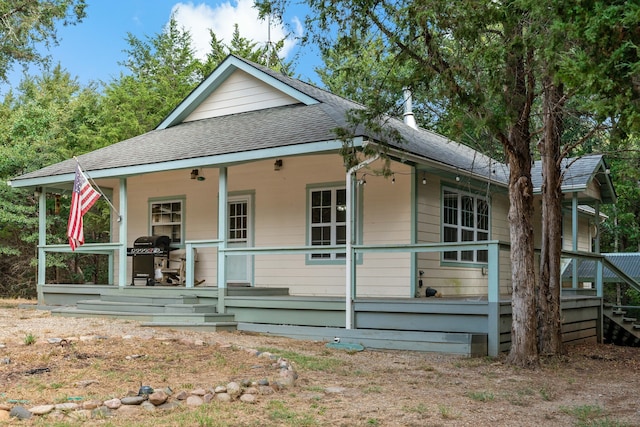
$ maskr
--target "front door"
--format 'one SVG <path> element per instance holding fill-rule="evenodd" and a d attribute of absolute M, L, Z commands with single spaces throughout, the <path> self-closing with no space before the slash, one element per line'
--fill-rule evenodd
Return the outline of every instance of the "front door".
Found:
<path fill-rule="evenodd" d="M 227 247 L 232 248 L 247 247 L 252 245 L 251 241 L 253 220 L 252 215 L 251 196 L 242 196 L 240 197 L 230 197 L 228 201 L 228 222 Z M 226 269 L 227 283 L 234 284 L 251 285 L 252 281 L 253 265 L 253 257 L 248 255 L 228 255 L 226 261 Z"/>

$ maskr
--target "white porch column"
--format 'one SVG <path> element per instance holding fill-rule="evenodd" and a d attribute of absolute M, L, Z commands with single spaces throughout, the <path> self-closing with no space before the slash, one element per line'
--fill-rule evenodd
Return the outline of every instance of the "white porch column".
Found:
<path fill-rule="evenodd" d="M 38 231 L 38 256 L 37 279 L 37 294 L 38 304 L 44 304 L 44 293 L 43 286 L 45 285 L 46 277 L 46 253 L 44 249 L 46 245 L 46 188 L 41 188 L 38 197 L 38 216 L 39 220 Z"/>
<path fill-rule="evenodd" d="M 218 300 L 217 309 L 218 313 L 226 313 L 225 301 L 226 291 L 226 255 L 225 250 L 227 246 L 227 203 L 228 199 L 227 194 L 227 167 L 219 167 L 218 211 L 218 238 L 220 241 L 218 248 L 217 273 L 218 291 Z"/>
<path fill-rule="evenodd" d="M 353 255 L 353 245 L 355 242 L 355 217 L 353 208 L 355 199 L 354 190 L 353 174 L 380 158 L 378 153 L 372 157 L 365 160 L 348 170 L 346 174 L 346 221 L 346 251 L 345 268 L 346 272 L 345 289 L 345 309 L 346 313 L 345 324 L 345 329 L 353 329 L 353 295 L 355 292 L 355 258 Z"/>
<path fill-rule="evenodd" d="M 572 249 L 575 253 L 578 249 L 578 203 L 577 194 L 578 193 L 574 192 L 572 198 Z M 574 258 L 572 273 L 572 288 L 575 289 L 578 287 L 578 264 L 581 260 Z"/>
<path fill-rule="evenodd" d="M 118 256 L 118 286 L 123 287 L 127 285 L 127 215 L 128 210 L 127 207 L 127 178 L 120 178 L 119 187 L 119 212 L 120 216 L 118 219 L 119 233 L 119 240 L 120 248 Z"/>

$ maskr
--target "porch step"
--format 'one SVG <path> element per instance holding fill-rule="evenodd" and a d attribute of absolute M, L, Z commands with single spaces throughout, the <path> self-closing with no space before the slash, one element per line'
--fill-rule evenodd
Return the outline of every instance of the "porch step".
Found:
<path fill-rule="evenodd" d="M 233 314 L 201 313 L 148 313 L 128 311 L 90 310 L 71 307 L 65 307 L 57 309 L 51 311 L 52 315 L 66 317 L 86 317 L 115 318 L 133 320 L 141 322 L 152 322 L 155 324 L 175 324 L 180 325 L 199 324 L 206 323 L 210 324 L 221 323 L 227 326 L 235 323 Z"/>
<path fill-rule="evenodd" d="M 151 321 L 149 322 L 142 322 L 140 325 L 144 327 L 163 328 L 208 332 L 227 331 L 237 331 L 237 322 L 233 321 L 223 322 L 225 321 L 205 322 L 173 322 L 169 321 L 165 322 Z"/>
<path fill-rule="evenodd" d="M 104 293 L 100 295 L 100 300 L 105 301 L 114 302 L 143 303 L 160 305 L 175 304 L 198 304 L 198 297 L 194 296 L 180 295 L 182 296 L 148 296 L 121 294 L 123 295 Z"/>
<path fill-rule="evenodd" d="M 141 302 L 115 301 L 106 301 L 102 300 L 86 300 L 78 301 L 76 307 L 81 310 L 105 311 L 120 312 L 147 313 L 151 314 L 170 313 L 217 313 L 217 306 L 213 304 L 171 304 L 153 303 L 149 301 Z"/>

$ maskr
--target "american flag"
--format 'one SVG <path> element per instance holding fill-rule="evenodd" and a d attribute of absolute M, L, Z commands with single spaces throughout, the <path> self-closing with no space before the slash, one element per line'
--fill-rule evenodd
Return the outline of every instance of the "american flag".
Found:
<path fill-rule="evenodd" d="M 69 243 L 72 250 L 84 243 L 83 224 L 83 216 L 95 203 L 99 199 L 100 195 L 90 184 L 81 169 L 77 164 L 76 170 L 69 217 L 67 234 L 69 239 Z"/>

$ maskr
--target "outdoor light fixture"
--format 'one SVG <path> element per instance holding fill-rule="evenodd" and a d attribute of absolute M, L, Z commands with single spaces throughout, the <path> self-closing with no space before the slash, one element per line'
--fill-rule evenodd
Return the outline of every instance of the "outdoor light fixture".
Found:
<path fill-rule="evenodd" d="M 190 178 L 193 180 L 197 179 L 199 175 L 199 173 L 198 169 L 192 169 L 191 173 L 190 174 Z"/>
<path fill-rule="evenodd" d="M 426 179 L 426 175 L 424 174 L 423 173 L 422 184 L 425 185 L 426 185 L 427 181 Z"/>
<path fill-rule="evenodd" d="M 395 174 L 393 174 L 392 177 L 392 182 L 391 180 L 392 184 L 395 184 Z"/>
<path fill-rule="evenodd" d="M 282 167 L 283 165 L 283 160 L 281 159 L 276 159 L 274 163 L 274 169 L 275 171 L 279 171 Z"/>

